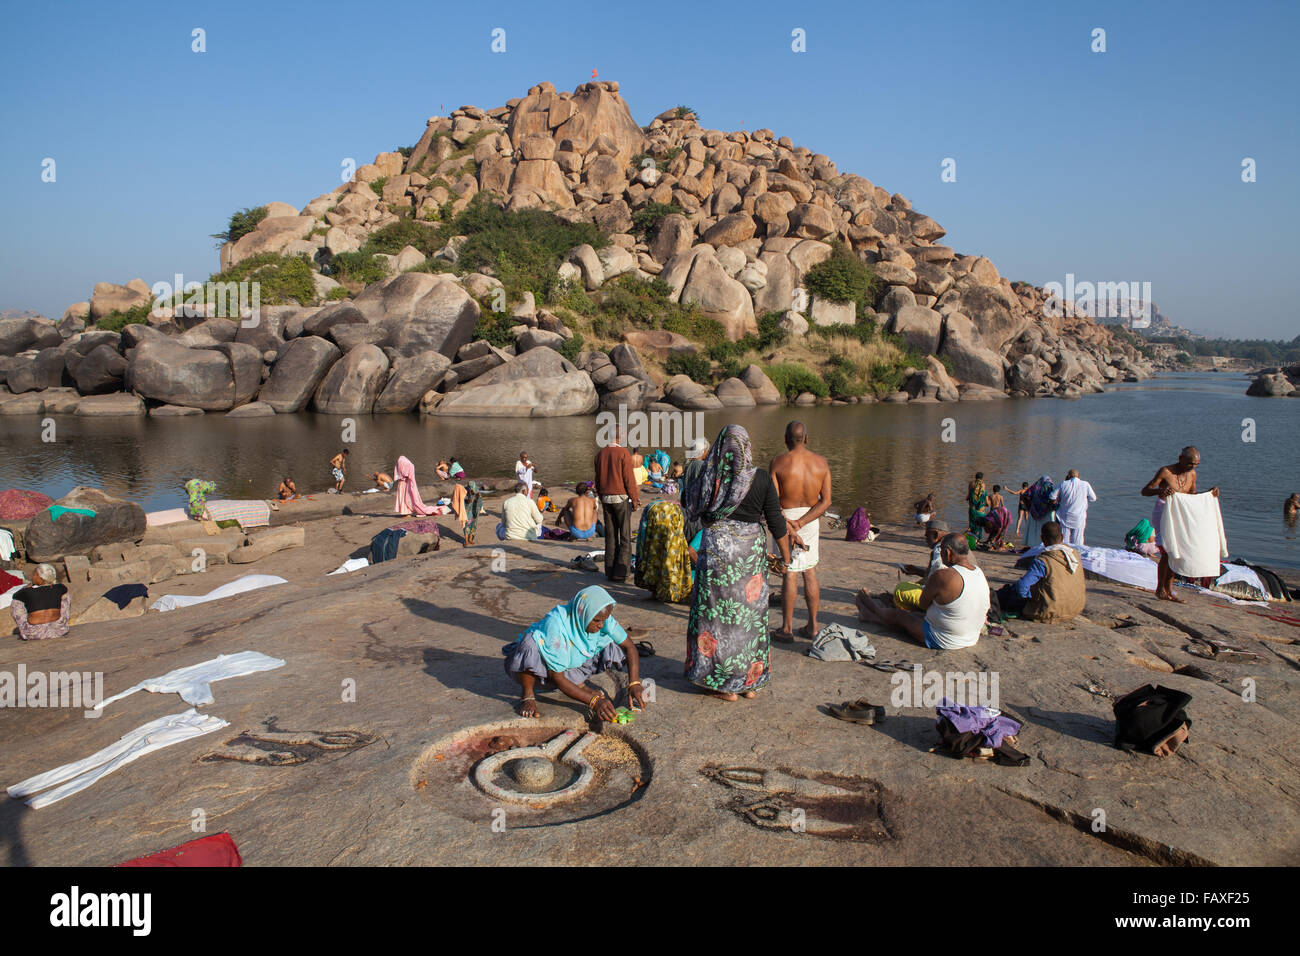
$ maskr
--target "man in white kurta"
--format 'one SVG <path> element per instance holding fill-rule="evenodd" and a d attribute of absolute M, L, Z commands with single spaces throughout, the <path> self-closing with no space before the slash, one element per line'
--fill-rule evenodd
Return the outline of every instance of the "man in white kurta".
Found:
<path fill-rule="evenodd" d="M 1084 545 L 1084 533 L 1089 502 L 1096 501 L 1097 497 L 1090 483 L 1081 479 L 1076 469 L 1071 469 L 1059 488 L 1057 494 L 1057 519 L 1062 528 L 1065 544 L 1072 547 L 1078 547 Z"/>

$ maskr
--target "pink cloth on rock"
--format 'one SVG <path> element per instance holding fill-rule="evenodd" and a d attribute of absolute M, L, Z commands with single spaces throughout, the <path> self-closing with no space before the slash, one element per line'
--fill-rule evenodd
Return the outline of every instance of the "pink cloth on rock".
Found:
<path fill-rule="evenodd" d="M 396 490 L 395 513 L 399 515 L 411 514 L 425 516 L 433 514 L 435 509 L 425 505 L 421 499 L 412 464 L 406 456 L 399 456 L 394 470 Z"/>

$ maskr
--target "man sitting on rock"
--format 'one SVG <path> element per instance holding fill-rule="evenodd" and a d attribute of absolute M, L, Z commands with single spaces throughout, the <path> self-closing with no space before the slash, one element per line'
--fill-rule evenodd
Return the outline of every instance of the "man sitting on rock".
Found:
<path fill-rule="evenodd" d="M 880 623 L 931 649 L 956 649 L 975 645 L 985 624 L 990 605 L 990 593 L 984 573 L 971 560 L 968 542 L 964 534 L 948 533 L 939 543 L 941 559 L 944 565 L 928 576 L 918 603 L 924 614 L 890 608 L 874 600 L 864 587 L 858 594 L 856 599 L 860 620 Z"/>
<path fill-rule="evenodd" d="M 40 564 L 33 575 L 33 583 L 16 591 L 12 598 L 11 613 L 18 627 L 19 635 L 23 640 L 40 640 L 65 636 L 69 630 L 70 601 L 67 587 L 58 582 L 57 572 L 51 564 Z"/>
<path fill-rule="evenodd" d="M 502 540 L 537 540 L 544 520 L 534 500 L 529 497 L 530 486 L 521 481 L 515 485 L 515 494 L 505 500 L 502 505 L 502 522 L 498 524 L 497 531 L 498 538 Z"/>
<path fill-rule="evenodd" d="M 1063 529 L 1056 520 L 1044 524 L 1041 533 L 1043 550 L 1029 559 L 1028 570 L 1018 581 L 1003 586 L 997 593 L 1001 609 L 1035 621 L 1069 621 L 1082 612 L 1086 599 L 1085 577 L 1078 551 L 1063 543 Z"/>
<path fill-rule="evenodd" d="M 573 538 L 579 540 L 587 540 L 599 535 L 603 536 L 603 529 L 597 519 L 597 502 L 591 491 L 591 483 L 583 481 L 577 485 L 576 493 L 563 507 L 557 517 L 557 526 L 568 530 Z"/>

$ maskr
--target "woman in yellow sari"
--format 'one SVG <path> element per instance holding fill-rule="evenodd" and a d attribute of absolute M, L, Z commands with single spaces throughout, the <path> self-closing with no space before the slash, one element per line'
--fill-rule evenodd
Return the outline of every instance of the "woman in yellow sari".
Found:
<path fill-rule="evenodd" d="M 667 500 L 658 500 L 644 510 L 638 531 L 635 565 L 635 581 L 638 586 L 654 592 L 656 598 L 665 603 L 681 603 L 691 594 L 696 553 L 684 537 L 684 512 L 678 503 Z"/>

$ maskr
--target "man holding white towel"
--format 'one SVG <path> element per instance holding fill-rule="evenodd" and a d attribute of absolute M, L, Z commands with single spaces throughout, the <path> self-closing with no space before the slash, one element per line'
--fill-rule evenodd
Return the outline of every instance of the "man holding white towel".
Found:
<path fill-rule="evenodd" d="M 1199 451 L 1195 446 L 1188 446 L 1182 449 L 1177 463 L 1161 468 L 1154 477 L 1141 491 L 1142 496 L 1159 498 L 1153 509 L 1151 522 L 1156 531 L 1156 543 L 1161 553 L 1159 564 L 1156 597 L 1183 604 L 1182 599 L 1175 596 L 1172 591 L 1174 573 L 1171 567 L 1161 531 L 1162 518 L 1169 499 L 1174 494 L 1196 495 L 1197 491 L 1197 468 L 1201 461 Z M 1221 523 L 1218 529 L 1205 528 L 1204 533 L 1221 533 Z M 1209 493 L 1218 498 L 1219 490 L 1216 485 Z"/>

